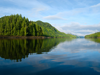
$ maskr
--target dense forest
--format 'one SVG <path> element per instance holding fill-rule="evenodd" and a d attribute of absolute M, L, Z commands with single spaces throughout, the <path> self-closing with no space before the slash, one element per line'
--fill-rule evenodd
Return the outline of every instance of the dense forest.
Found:
<path fill-rule="evenodd" d="M 35 21 L 29 21 L 28 18 L 22 17 L 22 15 L 20 15 L 16 14 L 16 15 L 5 16 L 0 18 L 0 35 L 3 36 L 41 36 L 56 37 L 77 37 L 71 34 L 66 34 L 62 32 L 58 31 L 58 30 L 48 23 L 46 22 L 39 21 L 33 22 Z"/>
<path fill-rule="evenodd" d="M 35 53 L 40 54 L 44 53 L 45 51 L 45 53 L 49 52 L 52 48 L 56 46 L 61 42 L 67 41 L 71 41 L 74 39 L 72 38 L 67 39 L 65 38 L 53 38 L 51 39 L 32 39 L 34 40 L 28 39 L 10 39 L 12 40 L 8 39 L 0 39 L 0 57 L 7 59 L 14 60 L 17 62 L 21 61 L 22 58 L 27 58 L 29 54 Z"/>
<path fill-rule="evenodd" d="M 34 22 L 28 20 L 28 18 L 22 17 L 23 16 L 16 14 L 18 15 L 13 15 L 1 17 L 0 20 L 0 35 L 9 36 L 41 36 L 43 34 L 42 31 L 41 27 L 39 26 Z"/>
<path fill-rule="evenodd" d="M 73 37 L 77 37 L 74 35 L 70 34 L 66 34 L 63 32 L 58 31 L 57 29 L 50 24 L 46 22 L 38 21 L 35 22 L 43 29 L 43 35 L 45 36 L 58 37 L 70 37 L 68 38 Z"/>
<path fill-rule="evenodd" d="M 98 32 L 93 34 L 87 35 L 86 34 L 85 38 L 100 38 L 100 32 Z"/>

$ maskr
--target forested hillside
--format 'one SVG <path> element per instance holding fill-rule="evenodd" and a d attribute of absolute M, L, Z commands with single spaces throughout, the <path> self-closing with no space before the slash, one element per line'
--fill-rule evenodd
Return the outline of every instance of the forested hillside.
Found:
<path fill-rule="evenodd" d="M 16 14 L 16 15 L 5 16 L 0 18 L 0 35 L 3 36 L 40 36 L 55 37 L 67 37 L 68 38 L 73 37 L 77 37 L 71 34 L 66 34 L 62 32 L 59 31 L 50 24 L 46 22 L 39 21 L 33 22 L 35 21 L 29 21 L 28 18 L 23 17 L 20 15 Z"/>
<path fill-rule="evenodd" d="M 41 27 L 43 31 L 43 35 L 45 36 L 58 37 L 70 37 L 68 38 L 73 37 L 77 37 L 71 34 L 66 34 L 62 32 L 59 31 L 50 24 L 46 22 L 38 21 L 35 22 Z"/>
<path fill-rule="evenodd" d="M 98 32 L 93 34 L 87 35 L 86 34 L 85 38 L 100 38 L 100 32 Z"/>
<path fill-rule="evenodd" d="M 0 18 L 0 35 L 13 36 L 41 36 L 42 34 L 42 30 L 40 26 L 39 28 L 39 26 L 34 23 L 36 22 L 31 22 L 27 19 L 29 18 L 21 17 L 23 16 L 16 14 L 18 15 L 5 16 Z"/>

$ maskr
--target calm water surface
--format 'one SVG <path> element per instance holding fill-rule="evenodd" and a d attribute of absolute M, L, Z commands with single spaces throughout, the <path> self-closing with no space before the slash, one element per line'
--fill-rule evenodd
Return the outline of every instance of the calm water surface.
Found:
<path fill-rule="evenodd" d="M 100 75 L 100 39 L 83 39 L 85 38 L 79 39 L 68 39 L 60 38 L 56 39 L 57 38 L 53 39 L 40 39 L 36 40 L 36 39 L 31 40 L 27 39 L 0 39 L 0 75 Z"/>

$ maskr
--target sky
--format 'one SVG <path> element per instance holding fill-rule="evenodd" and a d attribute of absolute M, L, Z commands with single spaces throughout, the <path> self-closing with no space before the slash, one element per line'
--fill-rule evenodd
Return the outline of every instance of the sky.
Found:
<path fill-rule="evenodd" d="M 62 32 L 69 33 L 80 36 L 83 36 L 97 32 L 99 32 L 100 30 L 100 0 L 0 0 L 0 17 L 7 15 L 10 16 L 8 15 L 15 14 L 22 14 L 23 18 L 25 16 L 27 18 L 32 21 L 35 21 L 40 20 L 44 22 L 48 22 L 49 23 L 60 31 Z"/>

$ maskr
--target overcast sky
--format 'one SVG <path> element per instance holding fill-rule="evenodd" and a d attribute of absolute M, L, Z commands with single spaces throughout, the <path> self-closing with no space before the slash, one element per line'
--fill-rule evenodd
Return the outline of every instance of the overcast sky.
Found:
<path fill-rule="evenodd" d="M 100 31 L 100 0 L 0 0 L 0 17 L 7 15 L 16 14 L 22 14 L 22 16 L 24 16 L 30 20 L 35 21 L 40 20 L 45 22 L 49 22 L 51 24 L 60 31 L 62 32 L 74 34 L 82 36 L 93 33 L 98 32 Z"/>

